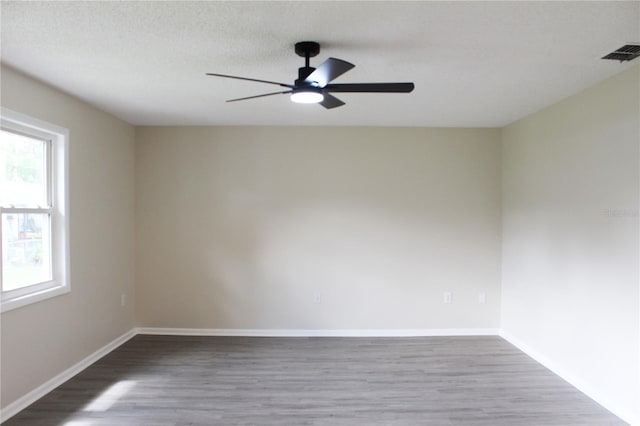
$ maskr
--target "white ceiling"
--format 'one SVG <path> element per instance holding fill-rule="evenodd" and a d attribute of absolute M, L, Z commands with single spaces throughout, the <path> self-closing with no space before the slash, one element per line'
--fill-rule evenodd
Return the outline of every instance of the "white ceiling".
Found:
<path fill-rule="evenodd" d="M 1 2 L 2 62 L 74 95 L 135 125 L 357 125 L 486 127 L 503 126 L 588 87 L 633 65 L 599 59 L 627 42 L 640 42 L 640 2 L 269 2 Z M 226 104 L 226 99 L 277 91 L 278 86 L 204 76 L 207 71 L 292 83 L 304 61 L 293 52 L 294 43 L 305 40 L 321 42 L 321 53 L 310 63 L 315 66 L 331 56 L 352 62 L 357 66 L 334 82 L 415 81 L 416 88 L 412 94 L 337 94 L 347 105 L 328 111 L 318 105 L 295 105 L 284 95 Z"/>

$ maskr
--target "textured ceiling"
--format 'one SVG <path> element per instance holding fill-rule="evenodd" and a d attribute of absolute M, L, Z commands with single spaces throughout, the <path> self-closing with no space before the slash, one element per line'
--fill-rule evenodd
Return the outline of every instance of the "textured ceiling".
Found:
<path fill-rule="evenodd" d="M 490 127 L 504 125 L 580 91 L 633 65 L 599 59 L 627 42 L 640 42 L 640 2 L 195 2 L 177 1 L 151 2 L 1 2 L 2 62 L 74 95 L 135 125 L 355 125 Z M 331 56 L 352 62 L 357 66 L 334 82 L 414 81 L 417 88 L 410 94 L 338 94 L 348 104 L 329 111 L 317 105 L 297 105 L 283 95 L 227 104 L 226 99 L 277 91 L 277 86 L 204 76 L 207 71 L 292 83 L 304 61 L 293 52 L 293 44 L 304 39 L 321 42 L 321 53 L 311 61 L 314 66 Z"/>

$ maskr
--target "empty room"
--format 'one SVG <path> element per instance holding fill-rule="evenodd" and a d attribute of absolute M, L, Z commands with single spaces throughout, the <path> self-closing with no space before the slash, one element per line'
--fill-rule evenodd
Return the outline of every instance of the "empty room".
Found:
<path fill-rule="evenodd" d="M 1 1 L 0 229 L 1 233 L 0 416 L 3 425 L 117 426 L 122 425 L 419 425 L 452 426 L 539 425 L 640 425 L 640 2 L 228 1 Z"/>

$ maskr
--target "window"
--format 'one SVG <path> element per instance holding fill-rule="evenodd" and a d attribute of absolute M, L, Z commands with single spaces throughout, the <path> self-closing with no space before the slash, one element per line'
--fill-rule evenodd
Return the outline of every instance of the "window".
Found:
<path fill-rule="evenodd" d="M 0 251 L 2 312 L 69 292 L 67 161 L 68 130 L 2 108 L 0 138 L 0 231 L 2 242 Z"/>

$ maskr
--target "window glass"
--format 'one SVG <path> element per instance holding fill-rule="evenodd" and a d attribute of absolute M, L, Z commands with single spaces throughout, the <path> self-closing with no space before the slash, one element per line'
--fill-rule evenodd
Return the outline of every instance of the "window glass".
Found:
<path fill-rule="evenodd" d="M 3 213 L 2 218 L 2 248 L 3 258 L 2 281 L 2 290 L 7 291 L 51 280 L 51 243 L 50 220 L 48 214 L 39 214 Z"/>
<path fill-rule="evenodd" d="M 7 131 L 3 129 L 0 134 L 0 203 L 16 207 L 35 207 L 47 205 L 47 192 L 46 141 L 41 140 Z"/>

